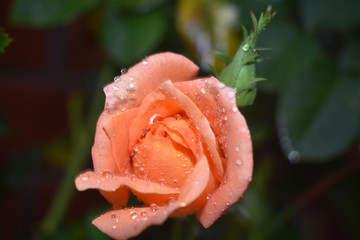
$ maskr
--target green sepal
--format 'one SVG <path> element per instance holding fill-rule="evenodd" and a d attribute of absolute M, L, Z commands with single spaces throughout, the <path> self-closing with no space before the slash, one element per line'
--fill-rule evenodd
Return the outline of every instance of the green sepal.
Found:
<path fill-rule="evenodd" d="M 275 15 L 275 13 L 272 13 L 272 5 L 269 5 L 265 13 L 261 13 L 259 20 L 257 20 L 253 12 L 249 11 L 253 22 L 254 28 L 249 35 L 243 26 L 243 34 L 245 38 L 243 42 L 238 49 L 233 60 L 219 75 L 218 79 L 227 85 L 233 88 L 237 91 L 237 106 L 240 107 L 246 106 L 252 104 L 256 96 L 256 82 L 265 79 L 256 78 L 255 71 L 255 63 L 259 55 L 255 47 L 257 38 L 260 33 L 264 28 L 271 20 Z"/>

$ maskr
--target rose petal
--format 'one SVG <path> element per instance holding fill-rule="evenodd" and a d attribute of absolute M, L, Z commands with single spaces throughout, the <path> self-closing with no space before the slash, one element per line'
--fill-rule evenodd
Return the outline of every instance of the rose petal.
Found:
<path fill-rule="evenodd" d="M 90 171 L 81 174 L 76 178 L 75 182 L 76 186 L 79 191 L 83 191 L 89 189 L 100 189 L 106 191 L 114 191 L 122 186 L 126 186 L 137 191 L 137 192 L 144 193 L 169 194 L 175 194 L 180 192 L 177 189 L 165 186 L 155 183 L 138 179 L 134 176 L 130 177 L 113 176 L 111 172 L 105 172 L 101 173 Z"/>
<path fill-rule="evenodd" d="M 235 94 L 235 90 L 224 86 L 214 78 L 209 78 L 208 81 L 212 83 L 212 87 L 217 88 L 215 99 L 218 107 L 227 116 L 227 120 L 217 124 L 218 130 L 223 139 L 224 153 L 227 158 L 227 163 L 223 180 L 217 190 L 211 195 L 203 208 L 198 212 L 197 216 L 204 227 L 208 227 L 213 224 L 213 222 L 221 216 L 226 208 L 237 201 L 243 194 L 251 180 L 253 166 L 252 145 L 249 131 L 245 119 L 238 110 L 236 106 Z M 214 117 L 218 119 L 220 117 L 216 116 Z M 210 88 L 208 92 L 212 92 Z M 217 111 L 213 111 L 215 115 Z M 207 117 L 212 121 L 211 117 Z"/>
<path fill-rule="evenodd" d="M 201 148 L 200 153 L 199 160 L 196 165 L 193 172 L 190 175 L 183 187 L 184 191 L 181 192 L 178 200 L 170 201 L 168 205 L 160 207 L 156 206 L 115 210 L 110 211 L 93 220 L 93 224 L 102 231 L 114 239 L 126 239 L 137 235 L 150 225 L 159 225 L 166 221 L 170 214 L 176 210 L 185 207 L 198 198 L 202 193 L 206 187 L 209 180 L 209 168 L 206 157 L 204 155 Z"/>
<path fill-rule="evenodd" d="M 175 88 L 171 81 L 166 81 L 160 85 L 159 89 L 165 94 L 169 96 L 174 99 L 179 106 L 181 106 L 194 124 L 201 135 L 202 139 L 206 144 L 208 148 L 207 149 L 211 156 L 212 163 L 214 168 L 214 172 L 215 176 L 218 180 L 222 178 L 224 171 L 221 159 L 217 150 L 217 146 L 215 136 L 207 119 L 192 100 L 187 97 L 184 93 Z"/>
<path fill-rule="evenodd" d="M 166 52 L 164 53 L 156 54 L 149 57 L 128 70 L 128 72 L 118 77 L 114 83 L 110 84 L 104 88 L 106 96 L 105 108 L 111 111 L 115 109 L 130 109 L 139 106 L 146 95 L 166 80 L 170 80 L 174 82 L 190 80 L 197 76 L 198 68 L 195 64 L 185 57 L 174 53 Z"/>

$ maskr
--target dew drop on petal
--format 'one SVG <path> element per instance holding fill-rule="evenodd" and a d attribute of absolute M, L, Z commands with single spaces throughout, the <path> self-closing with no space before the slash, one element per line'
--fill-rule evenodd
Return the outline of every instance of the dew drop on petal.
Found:
<path fill-rule="evenodd" d="M 109 171 L 103 171 L 102 174 L 103 177 L 108 178 L 112 178 L 113 176 L 113 174 Z"/>
<path fill-rule="evenodd" d="M 238 145 L 235 146 L 235 151 L 238 152 L 240 151 L 240 146 Z"/>
<path fill-rule="evenodd" d="M 181 207 L 185 207 L 186 205 L 186 203 L 185 202 L 181 202 L 180 205 Z"/>
<path fill-rule="evenodd" d="M 235 92 L 231 91 L 229 91 L 227 95 L 230 99 L 231 98 L 235 97 Z"/>
<path fill-rule="evenodd" d="M 208 91 L 204 88 L 201 88 L 201 92 L 204 94 L 208 93 L 206 92 Z"/>
<path fill-rule="evenodd" d="M 223 89 L 225 86 L 225 84 L 223 83 L 218 83 L 217 86 L 219 89 Z"/>
<path fill-rule="evenodd" d="M 150 207 L 152 212 L 154 212 L 158 210 L 158 206 L 155 204 L 151 204 Z"/>
<path fill-rule="evenodd" d="M 126 68 L 122 68 L 121 70 L 121 74 L 125 74 L 127 71 L 127 69 Z"/>
<path fill-rule="evenodd" d="M 147 60 L 143 60 L 142 63 L 144 65 L 148 65 L 148 61 Z"/>
<path fill-rule="evenodd" d="M 237 160 L 236 161 L 236 165 L 238 166 L 242 165 L 242 161 L 243 160 L 239 159 Z"/>
<path fill-rule="evenodd" d="M 114 229 L 118 226 L 115 225 L 113 225 L 112 228 Z"/>
<path fill-rule="evenodd" d="M 87 175 L 86 177 L 85 175 L 83 178 L 82 176 L 82 181 L 87 181 L 88 179 Z"/>
<path fill-rule="evenodd" d="M 116 218 L 116 214 L 111 214 L 111 218 Z"/>
<path fill-rule="evenodd" d="M 238 110 L 238 109 L 235 105 L 232 109 L 233 112 L 237 112 Z"/>
<path fill-rule="evenodd" d="M 116 91 L 118 91 L 120 89 L 116 86 L 112 86 L 112 88 Z"/>
<path fill-rule="evenodd" d="M 135 211 L 131 211 L 130 214 L 131 219 L 135 220 L 138 216 L 138 215 Z"/>
<path fill-rule="evenodd" d="M 117 76 L 114 77 L 114 82 L 116 82 L 120 81 L 120 78 Z"/>

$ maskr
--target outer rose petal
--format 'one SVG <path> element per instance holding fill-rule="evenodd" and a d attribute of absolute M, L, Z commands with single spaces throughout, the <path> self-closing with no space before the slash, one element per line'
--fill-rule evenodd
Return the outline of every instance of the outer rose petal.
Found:
<path fill-rule="evenodd" d="M 252 144 L 248 128 L 245 120 L 236 107 L 235 90 L 231 88 L 226 87 L 215 78 L 211 77 L 189 82 L 175 84 L 175 86 L 185 92 L 188 92 L 188 96 L 194 100 L 200 110 L 205 112 L 214 130 L 222 140 L 223 151 L 227 159 L 226 167 L 224 177 L 219 187 L 210 197 L 197 216 L 204 227 L 209 227 L 215 220 L 219 218 L 227 207 L 237 201 L 243 194 L 251 180 L 253 164 L 252 157 Z"/>
<path fill-rule="evenodd" d="M 116 175 L 124 175 L 124 172 L 128 171 L 130 167 L 127 161 L 127 147 L 120 147 L 114 148 L 114 144 L 119 144 L 119 146 L 123 144 L 128 145 L 128 130 L 132 120 L 137 115 L 137 109 L 133 109 L 125 112 L 112 112 L 104 111 L 99 118 L 96 129 L 95 140 L 92 150 L 94 169 L 97 172 L 109 171 Z M 114 192 L 105 192 L 101 191 L 104 197 L 116 207 L 126 205 L 129 195 L 127 188 L 123 187 Z M 111 134 L 115 132 L 121 132 L 121 134 Z"/>
<path fill-rule="evenodd" d="M 114 191 L 122 186 L 126 186 L 137 191 L 137 192 L 144 193 L 169 194 L 175 194 L 180 192 L 174 188 L 168 187 L 155 183 L 138 179 L 137 178 L 113 176 L 110 172 L 99 173 L 91 171 L 88 171 L 81 174 L 76 178 L 75 182 L 76 186 L 79 191 L 83 191 L 89 189 L 100 189 L 106 191 Z"/>
<path fill-rule="evenodd" d="M 151 56 L 129 69 L 127 73 L 118 77 L 114 83 L 110 84 L 103 89 L 106 95 L 105 109 L 112 110 L 116 109 L 121 110 L 131 109 L 140 105 L 144 97 L 163 82 L 169 80 L 173 82 L 186 81 L 195 78 L 199 68 L 191 61 L 183 56 L 175 53 L 165 52 L 166 53 L 156 54 Z"/>
<path fill-rule="evenodd" d="M 93 220 L 93 224 L 106 234 L 115 239 L 126 239 L 137 235 L 150 225 L 158 225 L 163 223 L 169 216 L 172 213 L 177 209 L 185 207 L 198 198 L 206 188 L 210 176 L 209 167 L 207 160 L 203 153 L 201 146 L 198 147 L 200 148 L 199 155 L 199 159 L 193 171 L 189 176 L 183 187 L 178 200 L 170 201 L 168 206 L 160 207 L 154 206 L 139 208 L 134 208 L 117 210 L 113 210 L 106 213 Z"/>

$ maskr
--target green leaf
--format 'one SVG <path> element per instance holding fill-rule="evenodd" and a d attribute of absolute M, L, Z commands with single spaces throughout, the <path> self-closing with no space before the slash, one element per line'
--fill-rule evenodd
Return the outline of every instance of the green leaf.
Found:
<path fill-rule="evenodd" d="M 148 54 L 149 54 L 157 47 L 165 32 L 166 25 L 165 20 L 161 14 L 157 12 L 142 14 L 123 16 L 119 16 L 113 9 L 109 9 L 105 20 L 101 37 L 101 43 L 107 54 L 117 65 L 122 66 L 130 64 Z"/>
<path fill-rule="evenodd" d="M 289 154 L 289 160 L 297 161 L 301 156 L 301 159 L 314 162 L 327 160 L 331 159 L 344 151 L 354 140 L 357 135 L 359 130 L 360 112 L 360 80 L 345 76 L 337 76 L 333 65 L 328 62 L 325 58 L 318 58 L 311 68 L 306 70 L 297 78 L 290 82 L 281 97 L 278 117 L 280 141 L 286 153 Z"/>
<path fill-rule="evenodd" d="M 68 23 L 76 18 L 96 5 L 100 0 L 81 0 L 77 1 L 71 0 L 50 0 L 52 1 L 44 0 L 14 0 L 12 5 L 11 20 L 13 24 L 22 26 L 41 27 L 50 27 Z"/>
<path fill-rule="evenodd" d="M 12 42 L 12 40 L 8 35 L 8 34 L 4 32 L 2 28 L 0 26 L 0 53 L 3 53 L 5 48 Z"/>
<path fill-rule="evenodd" d="M 328 29 L 334 31 L 334 30 L 345 31 L 357 26 L 360 22 L 360 16 L 359 12 L 360 6 L 360 1 L 356 0 L 319 0 L 315 1 L 311 0 L 302 0 L 300 7 L 304 28 L 310 31 L 323 30 Z"/>
<path fill-rule="evenodd" d="M 270 27 L 266 33 L 271 33 L 272 36 L 265 35 L 264 41 L 268 40 L 267 44 L 275 49 L 264 56 L 271 56 L 271 60 L 262 63 L 257 66 L 260 74 L 267 77 L 269 81 L 262 83 L 262 87 L 271 90 L 275 90 L 282 89 L 288 82 L 297 77 L 314 63 L 316 57 L 319 53 L 319 47 L 315 39 L 310 36 L 299 33 L 292 29 L 286 29 L 291 26 L 285 25 L 281 25 L 274 29 Z M 282 39 L 285 34 L 289 34 L 291 36 L 286 36 Z M 281 31 L 282 33 L 281 38 L 278 37 Z M 281 45 L 275 43 L 273 42 L 279 42 Z"/>
<path fill-rule="evenodd" d="M 276 13 L 272 13 L 272 7 L 273 6 L 269 5 L 265 13 L 262 13 L 258 21 L 255 16 L 251 11 L 251 17 L 253 21 L 254 28 L 250 34 L 243 42 L 236 53 L 234 58 L 232 62 L 221 72 L 219 76 L 219 80 L 223 82 L 227 85 L 237 90 L 237 106 L 240 107 L 245 106 L 251 104 L 254 100 L 256 96 L 256 82 L 260 80 L 256 78 L 255 71 L 255 61 L 258 56 L 257 52 L 255 48 L 256 42 L 259 34 L 270 21 L 275 14 Z M 246 35 L 246 32 L 243 33 Z"/>

